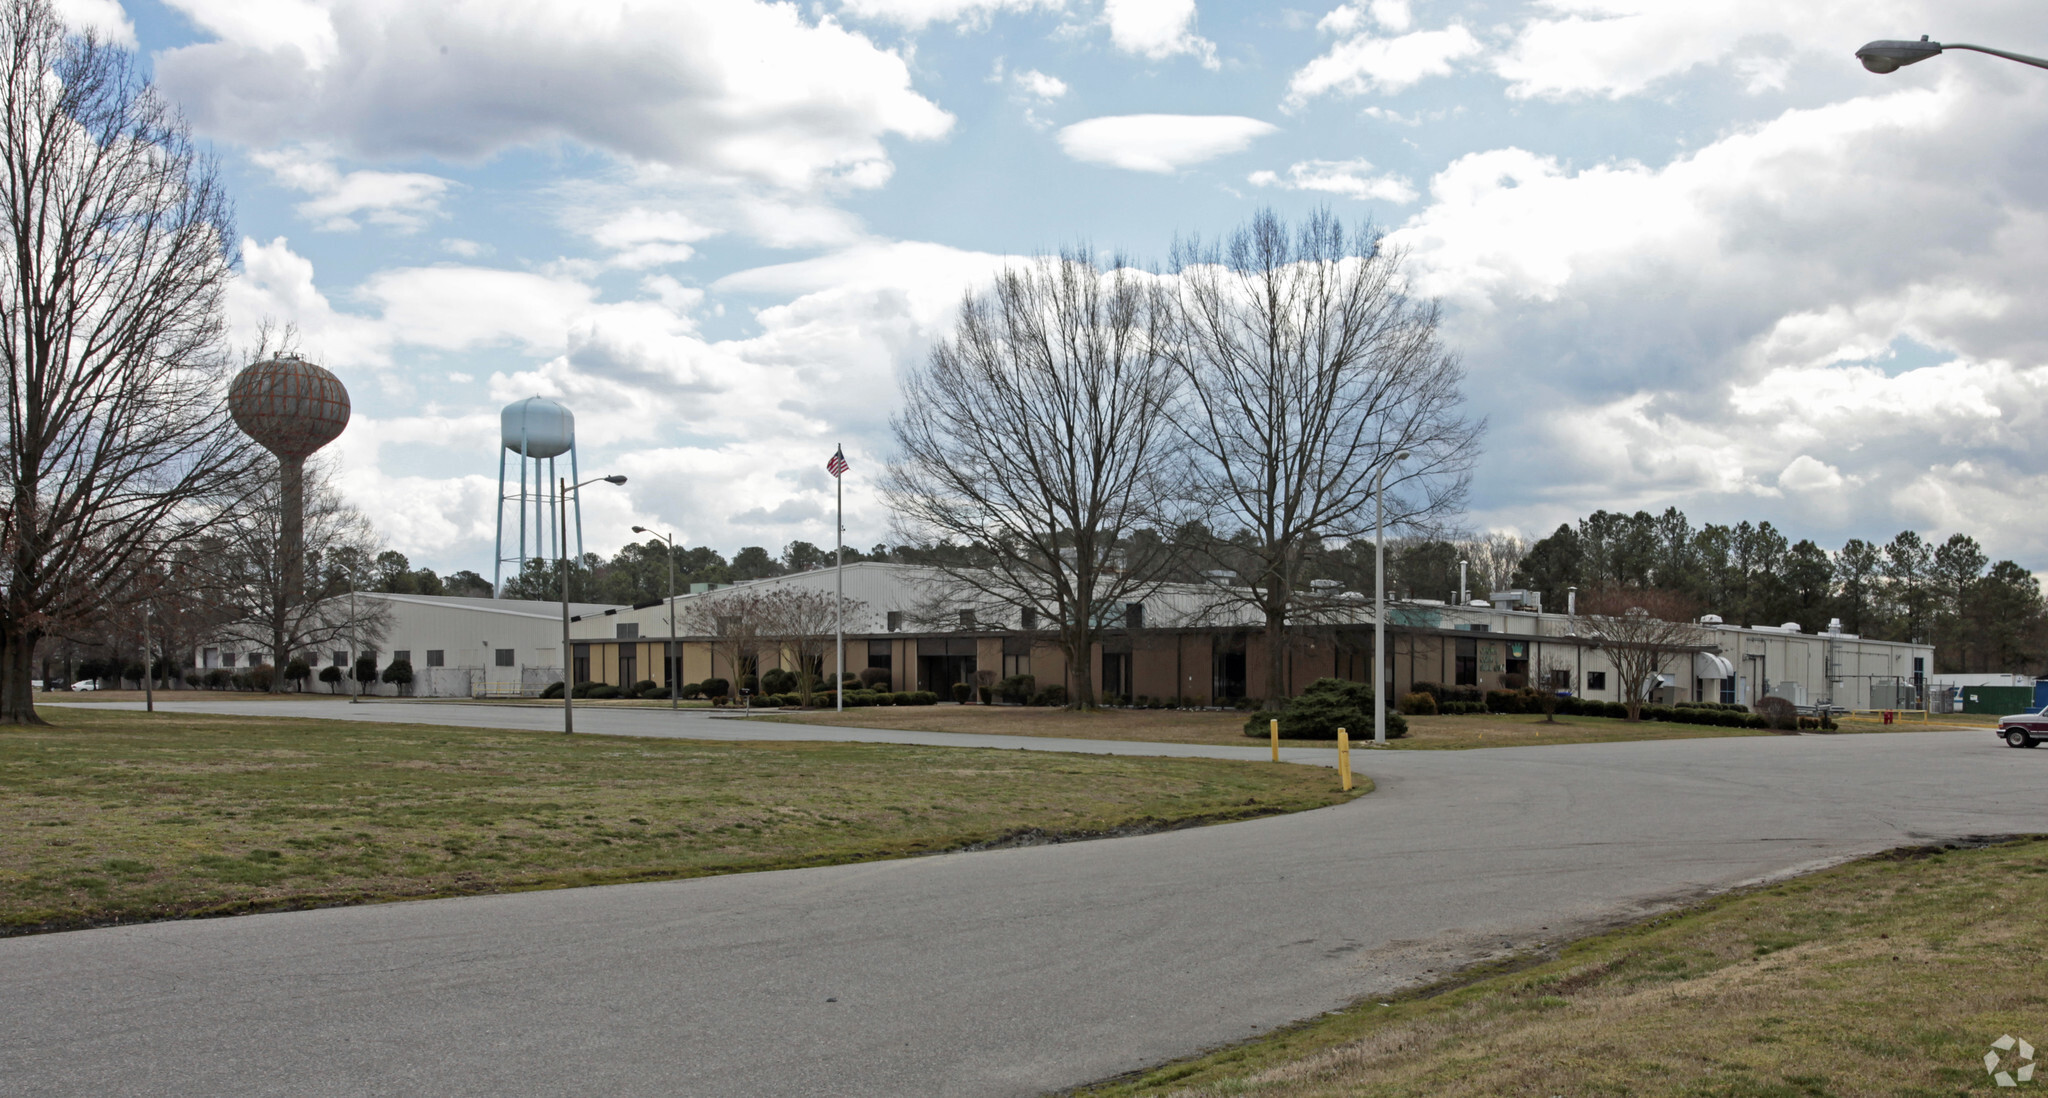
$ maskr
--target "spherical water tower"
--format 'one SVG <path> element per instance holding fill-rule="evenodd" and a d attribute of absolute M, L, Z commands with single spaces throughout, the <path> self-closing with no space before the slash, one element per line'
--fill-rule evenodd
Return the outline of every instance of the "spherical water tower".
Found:
<path fill-rule="evenodd" d="M 280 553 L 283 576 L 277 597 L 283 604 L 275 608 L 281 620 L 286 605 L 303 596 L 303 468 L 305 459 L 340 435 L 350 419 L 351 405 L 345 388 L 334 374 L 293 354 L 283 353 L 246 367 L 232 380 L 228 396 L 229 410 L 239 429 L 278 457 L 281 475 Z M 291 653 L 282 650 L 286 638 L 275 637 L 273 657 L 281 671 Z"/>
<path fill-rule="evenodd" d="M 564 533 L 554 520 L 561 501 L 554 460 L 566 453 L 571 467 L 570 482 L 578 482 L 573 412 L 558 402 L 537 396 L 508 405 L 501 412 L 501 460 L 494 590 L 502 590 L 504 565 L 510 562 L 516 575 L 529 559 L 552 559 L 562 555 Z M 506 505 L 516 500 L 519 508 L 515 553 L 508 556 L 504 523 Z M 513 454 L 519 458 L 519 483 L 516 495 L 508 492 L 507 461 Z M 580 496 L 575 501 L 575 555 L 582 556 Z M 527 533 L 533 531 L 533 552 L 529 555 Z"/>

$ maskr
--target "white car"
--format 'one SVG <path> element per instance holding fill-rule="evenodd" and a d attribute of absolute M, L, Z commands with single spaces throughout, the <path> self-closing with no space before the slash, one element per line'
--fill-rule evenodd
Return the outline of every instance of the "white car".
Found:
<path fill-rule="evenodd" d="M 99 689 L 98 681 L 89 679 L 87 680 L 81 680 L 72 684 L 70 688 L 73 691 L 91 691 Z"/>

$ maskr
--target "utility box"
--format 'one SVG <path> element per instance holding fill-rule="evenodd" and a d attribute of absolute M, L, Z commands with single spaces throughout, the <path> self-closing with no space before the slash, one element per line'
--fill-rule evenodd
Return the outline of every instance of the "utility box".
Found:
<path fill-rule="evenodd" d="M 1962 687 L 1963 713 L 2002 715 L 2015 714 L 2028 709 L 2033 702 L 2037 690 L 2027 687 L 2000 686 L 1996 687 Z"/>

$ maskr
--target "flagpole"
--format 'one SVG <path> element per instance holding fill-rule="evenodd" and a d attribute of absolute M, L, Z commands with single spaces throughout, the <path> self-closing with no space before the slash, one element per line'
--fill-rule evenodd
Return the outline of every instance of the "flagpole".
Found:
<path fill-rule="evenodd" d="M 837 660 L 837 674 L 835 680 L 835 711 L 843 712 L 845 661 L 843 618 L 843 470 L 835 475 L 835 491 L 837 504 L 835 522 L 835 576 L 836 582 L 835 625 Z M 835 449 L 837 454 L 843 455 L 843 447 Z"/>

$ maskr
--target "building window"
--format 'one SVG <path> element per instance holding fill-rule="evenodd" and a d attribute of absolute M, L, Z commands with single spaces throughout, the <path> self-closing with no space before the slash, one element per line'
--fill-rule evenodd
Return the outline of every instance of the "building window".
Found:
<path fill-rule="evenodd" d="M 410 650 L 395 650 L 393 653 L 393 662 L 403 661 L 409 664 L 411 663 L 410 654 Z"/>
<path fill-rule="evenodd" d="M 1606 673 L 1602 671 L 1587 672 L 1585 676 L 1588 691 L 1606 690 Z"/>
<path fill-rule="evenodd" d="M 1477 686 L 1478 679 L 1477 640 L 1459 637 L 1456 641 L 1455 662 L 1455 675 L 1454 686 Z"/>
<path fill-rule="evenodd" d="M 618 623 L 616 627 L 616 639 L 637 639 L 639 635 L 639 623 Z"/>
<path fill-rule="evenodd" d="M 431 668 L 436 667 L 443 667 L 445 663 L 444 650 L 426 650 L 426 666 Z"/>
<path fill-rule="evenodd" d="M 901 611 L 888 611 L 886 615 L 886 629 L 890 632 L 900 632 L 904 615 Z"/>
<path fill-rule="evenodd" d="M 1570 669 L 1554 668 L 1545 672 L 1546 680 L 1545 689 L 1553 693 L 1570 691 L 1572 675 Z"/>
<path fill-rule="evenodd" d="M 1125 608 L 1125 627 L 1129 629 L 1143 629 L 1145 622 L 1144 603 L 1128 603 Z"/>
<path fill-rule="evenodd" d="M 871 668 L 886 669 L 893 669 L 892 647 L 889 641 L 870 640 L 868 644 L 867 657 L 867 666 Z"/>
<path fill-rule="evenodd" d="M 495 649 L 495 664 L 499 667 L 515 667 L 515 650 L 510 648 Z"/>
<path fill-rule="evenodd" d="M 236 667 L 237 653 L 230 651 L 225 651 L 221 653 L 221 666 L 225 668 L 231 668 Z"/>
<path fill-rule="evenodd" d="M 1039 626 L 1039 616 L 1036 609 L 1027 607 L 1021 610 L 1020 617 L 1020 627 L 1026 631 L 1036 631 Z"/>
<path fill-rule="evenodd" d="M 573 646 L 573 681 L 578 683 L 590 680 L 589 645 L 585 644 L 578 644 Z"/>
<path fill-rule="evenodd" d="M 347 667 L 347 652 L 338 650 L 331 653 L 333 667 Z"/>
<path fill-rule="evenodd" d="M 976 612 L 971 609 L 964 609 L 959 611 L 959 617 L 958 628 L 964 630 L 971 630 L 976 628 Z"/>
<path fill-rule="evenodd" d="M 1724 704 L 1732 704 L 1736 702 L 1736 679 L 1732 676 L 1720 679 L 1719 700 Z"/>
<path fill-rule="evenodd" d="M 637 653 L 634 646 L 619 646 L 619 684 L 624 687 L 629 687 L 637 681 Z"/>

